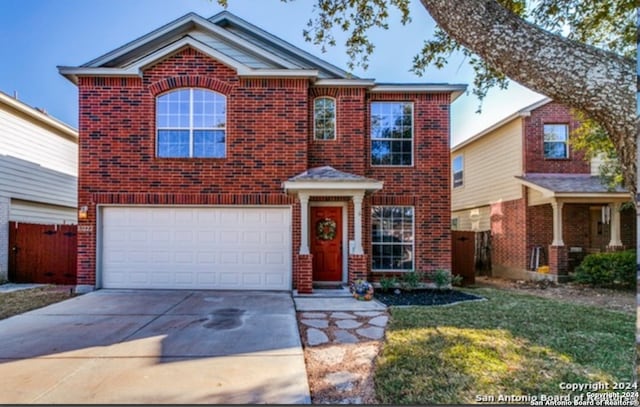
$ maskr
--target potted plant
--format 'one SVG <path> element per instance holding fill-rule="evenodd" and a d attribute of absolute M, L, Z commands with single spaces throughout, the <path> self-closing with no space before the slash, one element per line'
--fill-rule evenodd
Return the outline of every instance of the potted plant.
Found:
<path fill-rule="evenodd" d="M 374 288 L 372 284 L 363 279 L 359 279 L 352 283 L 350 287 L 350 292 L 352 293 L 353 297 L 359 300 L 369 301 L 373 298 Z"/>

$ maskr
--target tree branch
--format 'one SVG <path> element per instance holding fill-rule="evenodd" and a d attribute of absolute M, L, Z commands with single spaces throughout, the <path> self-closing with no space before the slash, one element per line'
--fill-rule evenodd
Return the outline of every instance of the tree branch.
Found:
<path fill-rule="evenodd" d="M 479 56 L 491 66 L 511 79 L 533 90 L 569 106 L 580 110 L 596 121 L 606 130 L 613 142 L 620 158 L 626 187 L 636 196 L 636 138 L 640 128 L 635 109 L 636 87 L 633 61 L 603 50 L 553 34 L 525 21 L 502 6 L 495 0 L 465 0 L 457 2 L 453 8 L 450 0 L 421 0 L 423 5 L 442 29 L 460 44 Z"/>

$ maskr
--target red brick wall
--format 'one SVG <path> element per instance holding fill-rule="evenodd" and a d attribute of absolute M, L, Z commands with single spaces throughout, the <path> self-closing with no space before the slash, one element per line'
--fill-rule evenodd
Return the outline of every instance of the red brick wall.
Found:
<path fill-rule="evenodd" d="M 584 160 L 584 154 L 569 147 L 569 159 L 545 159 L 543 145 L 544 142 L 543 135 L 544 124 L 561 124 L 568 123 L 570 133 L 579 127 L 580 123 L 576 120 L 572 116 L 569 108 L 556 102 L 552 102 L 532 111 L 531 116 L 524 119 L 524 128 L 525 134 L 523 155 L 524 153 L 524 173 L 590 173 L 590 166 L 589 162 Z"/>
<path fill-rule="evenodd" d="M 372 205 L 411 205 L 415 207 L 414 214 L 415 244 L 414 251 L 416 271 L 426 272 L 441 269 L 451 270 L 450 193 L 449 130 L 450 98 L 448 94 L 376 94 L 368 95 L 368 101 L 410 101 L 414 103 L 414 158 L 412 167 L 383 167 L 370 165 L 370 142 L 365 143 L 365 152 L 368 165 L 366 176 L 383 181 L 385 188 L 372 196 Z M 367 117 L 367 129 L 371 126 Z M 367 237 L 371 233 L 367 229 Z"/>
<path fill-rule="evenodd" d="M 563 239 L 565 246 L 569 247 L 573 246 L 578 247 L 589 247 L 590 225 L 590 205 L 586 204 L 565 204 L 563 207 Z"/>
<path fill-rule="evenodd" d="M 310 94 L 309 122 L 310 126 L 308 134 L 309 148 L 309 164 L 310 168 L 329 165 L 341 171 L 362 175 L 364 174 L 366 162 L 364 154 L 367 139 L 366 126 L 365 89 L 312 88 Z M 336 103 L 336 140 L 315 140 L 313 132 L 313 99 L 324 96 L 335 98 Z"/>
<path fill-rule="evenodd" d="M 553 242 L 553 213 L 551 205 L 546 205 L 530 206 L 526 208 L 527 210 L 527 256 L 530 256 L 533 247 L 540 246 L 544 248 L 545 252 L 548 250 L 548 246 Z"/>
<path fill-rule="evenodd" d="M 527 227 L 526 212 L 527 208 L 525 199 L 520 199 L 504 202 L 498 202 L 491 205 L 491 254 L 493 266 L 503 269 L 526 269 L 527 263 Z"/>
<path fill-rule="evenodd" d="M 331 89 L 309 88 L 309 81 L 302 79 L 246 79 L 237 77 L 233 70 L 192 49 L 186 49 L 152 66 L 144 72 L 143 78 L 103 78 L 81 77 L 79 81 L 80 116 L 79 121 L 80 142 L 79 205 L 90 205 L 89 217 L 79 225 L 90 227 L 79 233 L 78 284 L 95 285 L 96 255 L 96 204 L 112 204 L 293 205 L 293 282 L 301 281 L 308 260 L 298 256 L 300 229 L 300 211 L 297 199 L 283 193 L 282 182 L 312 166 L 331 165 L 340 170 L 384 180 L 384 190 L 365 200 L 363 207 L 363 244 L 370 269 L 370 221 L 371 199 L 380 204 L 406 204 L 415 206 L 416 270 L 425 271 L 441 268 L 450 269 L 449 126 L 449 95 L 389 94 L 367 95 L 363 89 Z M 155 97 L 163 92 L 181 87 L 199 87 L 211 89 L 227 96 L 227 155 L 222 159 L 155 158 Z M 370 167 L 370 153 L 368 100 L 406 100 L 414 102 L 414 166 L 409 168 Z M 336 97 L 338 128 L 336 141 L 313 141 L 313 98 L 322 95 Z M 349 233 L 352 240 L 353 207 L 349 204 Z"/>

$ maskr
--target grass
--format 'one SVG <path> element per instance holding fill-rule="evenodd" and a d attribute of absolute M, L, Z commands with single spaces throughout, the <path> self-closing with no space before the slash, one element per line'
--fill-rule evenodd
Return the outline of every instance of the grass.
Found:
<path fill-rule="evenodd" d="M 397 404 L 474 404 L 478 395 L 506 395 L 558 395 L 567 393 L 559 388 L 560 383 L 629 382 L 633 381 L 635 353 L 635 315 L 487 288 L 469 291 L 484 297 L 489 301 L 464 303 L 448 307 L 425 307 L 391 308 L 391 319 L 382 353 L 379 358 L 375 375 L 376 395 L 379 402 Z"/>
<path fill-rule="evenodd" d="M 44 286 L 35 288 L 4 293 L 0 293 L 0 320 L 19 314 L 65 300 L 73 296 L 70 292 L 68 288 L 62 288 L 54 286 Z"/>

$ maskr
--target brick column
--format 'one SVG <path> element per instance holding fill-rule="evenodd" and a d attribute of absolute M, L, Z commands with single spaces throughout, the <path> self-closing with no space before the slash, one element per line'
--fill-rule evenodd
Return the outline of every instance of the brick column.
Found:
<path fill-rule="evenodd" d="M 350 284 L 359 279 L 367 280 L 368 276 L 367 268 L 368 260 L 368 256 L 365 254 L 350 254 L 348 260 L 348 283 Z"/>
<path fill-rule="evenodd" d="M 297 263 L 298 267 L 298 271 L 297 276 L 298 277 L 297 286 L 298 293 L 303 294 L 310 294 L 313 290 L 312 286 L 313 280 L 312 274 L 313 270 L 313 254 L 299 254 Z"/>
<path fill-rule="evenodd" d="M 549 273 L 558 276 L 566 276 L 568 273 L 568 255 L 567 251 L 566 246 L 549 246 Z"/>

